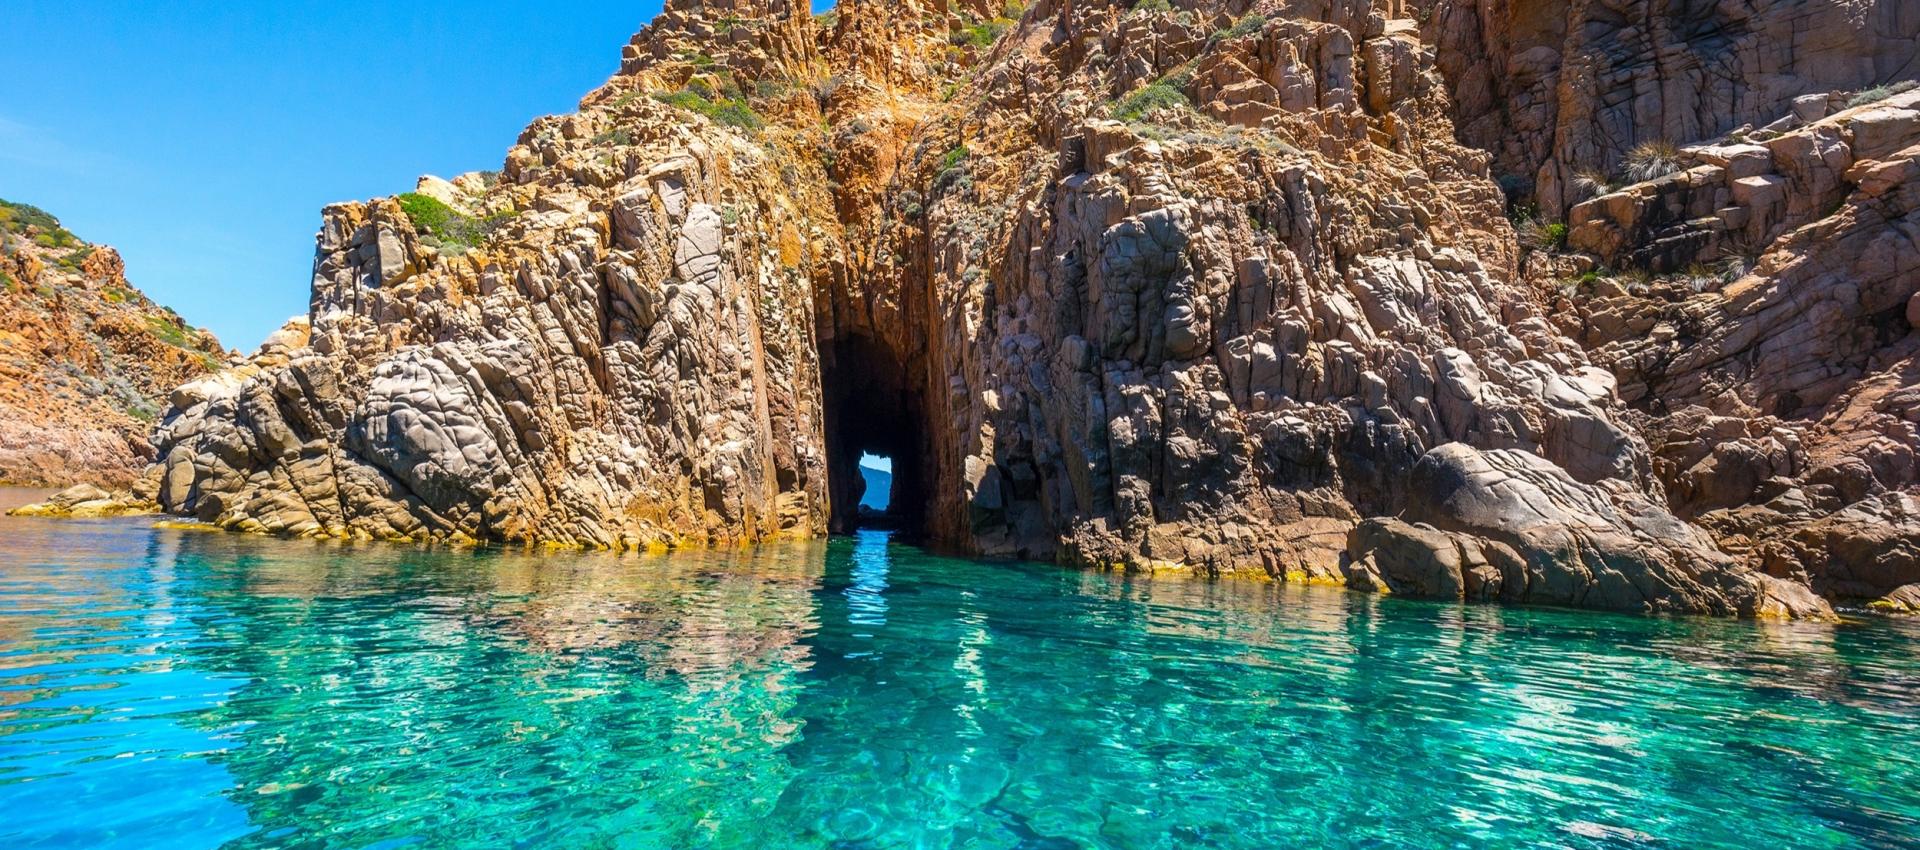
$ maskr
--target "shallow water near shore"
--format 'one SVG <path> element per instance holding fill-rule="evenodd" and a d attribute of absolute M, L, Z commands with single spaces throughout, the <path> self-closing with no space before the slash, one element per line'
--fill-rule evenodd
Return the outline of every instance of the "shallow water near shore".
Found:
<path fill-rule="evenodd" d="M 266 848 L 511 847 L 731 848 L 1806 847 L 1920 847 L 1920 626 L 1903 620 L 1777 625 L 1423 603 L 1243 581 L 1148 580 L 934 556 L 877 534 L 740 552 L 640 556 L 515 554 L 333 545 L 155 528 L 146 520 L 0 520 L 0 840 L 8 847 Z"/>

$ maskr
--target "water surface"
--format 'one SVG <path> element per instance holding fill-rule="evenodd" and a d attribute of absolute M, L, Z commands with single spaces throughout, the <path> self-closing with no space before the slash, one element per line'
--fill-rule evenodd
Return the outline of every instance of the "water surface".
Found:
<path fill-rule="evenodd" d="M 744 552 L 645 557 L 439 552 L 387 546 L 343 546 L 151 528 L 141 520 L 62 522 L 0 519 L 0 846 L 170 848 L 643 848 L 1920 847 L 1920 629 L 1905 621 L 1772 625 L 1434 604 L 1244 582 L 1156 581 L 937 557 L 876 535 Z"/>

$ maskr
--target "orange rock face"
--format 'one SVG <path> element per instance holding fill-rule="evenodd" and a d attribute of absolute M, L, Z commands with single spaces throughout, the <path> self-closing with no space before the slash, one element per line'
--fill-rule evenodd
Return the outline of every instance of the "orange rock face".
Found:
<path fill-rule="evenodd" d="M 114 249 L 82 242 L 49 215 L 33 207 L 0 201 L 0 483 L 50 487 L 84 480 L 122 487 L 133 482 L 154 457 L 148 436 L 173 386 L 219 368 L 226 354 L 210 334 L 186 326 L 179 317 L 152 302 L 125 280 L 123 261 Z"/>

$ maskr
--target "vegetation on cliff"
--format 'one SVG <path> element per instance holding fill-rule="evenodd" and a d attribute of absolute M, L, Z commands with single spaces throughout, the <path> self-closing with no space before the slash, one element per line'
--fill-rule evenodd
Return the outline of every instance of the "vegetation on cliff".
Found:
<path fill-rule="evenodd" d="M 120 256 L 113 249 L 84 242 L 47 212 L 29 204 L 0 200 L 0 483 L 44 485 L 87 481 L 119 485 L 130 483 L 153 457 L 148 435 L 174 386 L 219 368 L 226 354 L 210 334 L 190 328 L 172 311 L 155 304 L 126 281 Z"/>

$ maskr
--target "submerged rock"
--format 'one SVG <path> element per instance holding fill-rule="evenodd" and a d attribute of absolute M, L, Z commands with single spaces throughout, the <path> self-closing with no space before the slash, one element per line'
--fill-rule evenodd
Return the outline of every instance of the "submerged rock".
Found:
<path fill-rule="evenodd" d="M 157 513 L 158 507 L 152 500 L 127 492 L 113 493 L 90 484 L 80 484 L 62 491 L 42 502 L 26 505 L 9 511 L 8 515 L 36 517 L 81 518 L 99 518 Z"/>

